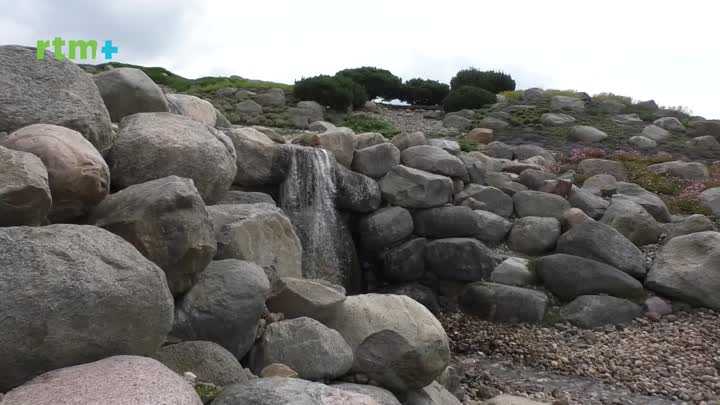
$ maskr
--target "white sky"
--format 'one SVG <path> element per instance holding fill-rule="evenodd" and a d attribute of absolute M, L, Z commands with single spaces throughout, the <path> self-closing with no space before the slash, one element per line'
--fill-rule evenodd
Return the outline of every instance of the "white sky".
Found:
<path fill-rule="evenodd" d="M 511 74 L 521 88 L 536 87 L 574 89 L 591 93 L 612 92 L 640 99 L 654 99 L 661 105 L 682 105 L 707 118 L 720 118 L 720 50 L 720 3 L 712 0 L 657 1 L 635 0 L 616 1 L 460 0 L 431 1 L 381 0 L 346 1 L 342 0 L 117 0 L 101 2 L 97 0 L 0 0 L 0 44 L 34 45 L 38 39 L 112 39 L 120 51 L 115 60 L 123 62 L 162 66 L 186 77 L 235 74 L 248 78 L 290 83 L 304 76 L 331 74 L 346 67 L 373 66 L 386 68 L 404 79 L 422 77 L 448 82 L 457 70 L 471 66 L 486 69 L 501 69 Z"/>

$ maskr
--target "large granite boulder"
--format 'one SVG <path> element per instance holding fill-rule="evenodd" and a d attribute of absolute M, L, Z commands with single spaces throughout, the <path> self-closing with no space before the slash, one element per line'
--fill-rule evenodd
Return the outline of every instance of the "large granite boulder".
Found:
<path fill-rule="evenodd" d="M 190 118 L 196 121 L 211 127 L 214 127 L 216 123 L 216 114 L 214 106 L 208 101 L 195 96 L 183 94 L 168 94 L 166 97 L 170 107 L 170 111 Z"/>
<path fill-rule="evenodd" d="M 370 396 L 328 386 L 320 383 L 308 381 L 296 378 L 288 378 L 275 377 L 255 379 L 242 384 L 238 384 L 225 388 L 211 404 L 216 405 L 285 405 L 289 404 L 306 405 L 320 404 L 325 405 L 382 405 Z"/>
<path fill-rule="evenodd" d="M 212 383 L 219 386 L 225 386 L 244 382 L 248 380 L 248 374 L 232 353 L 216 343 L 205 341 L 187 341 L 164 346 L 152 357 L 180 375 L 189 372 L 193 373 L 199 382 Z"/>
<path fill-rule="evenodd" d="M 401 207 L 387 207 L 379 210 L 360 219 L 358 225 L 358 232 L 360 236 L 361 246 L 368 251 L 373 251 L 385 249 L 404 240 L 412 234 L 414 227 L 412 216 L 408 210 Z"/>
<path fill-rule="evenodd" d="M 453 189 L 453 184 L 450 178 L 401 165 L 392 168 L 379 182 L 380 187 L 383 199 L 384 199 L 392 204 L 408 208 L 429 208 L 443 205 L 451 201 Z"/>
<path fill-rule="evenodd" d="M 664 232 L 663 227 L 641 206 L 627 199 L 614 199 L 602 217 L 601 222 L 608 224 L 638 246 L 642 246 L 657 243 Z"/>
<path fill-rule="evenodd" d="M 602 326 L 627 323 L 643 315 L 642 306 L 625 299 L 610 296 L 600 295 L 584 295 L 578 297 L 564 307 L 560 311 L 560 315 L 563 320 L 581 328 L 590 329 Z"/>
<path fill-rule="evenodd" d="M 403 165 L 428 172 L 461 179 L 468 179 L 467 171 L 462 161 L 444 150 L 436 146 L 426 145 L 421 145 L 408 148 L 401 152 L 401 160 Z"/>
<path fill-rule="evenodd" d="M 401 155 L 399 149 L 391 143 L 386 142 L 370 146 L 362 149 L 356 150 L 352 164 L 352 170 L 366 175 L 373 178 L 380 178 L 389 172 L 392 168 L 400 163 Z"/>
<path fill-rule="evenodd" d="M 291 157 L 288 151 L 276 143 L 266 135 L 255 128 L 247 127 L 239 128 L 235 127 L 224 131 L 233 143 L 236 154 L 237 171 L 235 174 L 233 183 L 242 186 L 252 186 L 277 184 L 283 181 L 288 171 Z"/>
<path fill-rule="evenodd" d="M 483 282 L 475 282 L 466 286 L 458 299 L 459 305 L 464 312 L 474 315 L 482 319 L 496 322 L 513 323 L 523 322 L 530 323 L 538 323 L 543 320 L 548 302 L 548 298 L 544 293 L 534 290 L 500 284 Z"/>
<path fill-rule="evenodd" d="M 143 112 L 169 112 L 170 108 L 167 100 L 161 89 L 142 70 L 134 68 L 117 68 L 107 70 L 92 76 L 113 122 L 119 122 L 123 117 Z"/>
<path fill-rule="evenodd" d="M 564 212 L 571 208 L 570 203 L 562 197 L 558 195 L 537 191 L 530 190 L 517 193 L 512 197 L 515 209 L 519 217 L 525 217 L 529 216 L 540 217 L 551 217 L 560 220 Z"/>
<path fill-rule="evenodd" d="M 438 239 L 427 243 L 425 253 L 427 270 L 433 273 L 440 279 L 467 282 L 488 279 L 493 270 L 499 262 L 499 258 L 487 247 L 475 239 L 467 238 L 448 238 L 446 239 Z"/>
<path fill-rule="evenodd" d="M 445 206 L 440 207 L 418 210 L 413 214 L 414 233 L 424 237 L 435 238 L 470 237 L 477 235 L 480 231 L 480 227 L 475 214 L 472 209 L 464 206 Z"/>
<path fill-rule="evenodd" d="M 344 288 L 318 280 L 285 277 L 278 280 L 272 286 L 272 294 L 265 304 L 272 313 L 282 313 L 285 319 L 292 319 L 302 317 L 308 317 L 316 320 L 323 321 L 334 313 L 339 308 L 346 298 Z"/>
<path fill-rule="evenodd" d="M 0 146 L 0 226 L 18 226 L 23 225 L 36 226 L 42 224 L 50 211 L 52 202 L 47 170 L 41 159 L 30 153 L 13 150 Z"/>
<path fill-rule="evenodd" d="M 508 244 L 511 249 L 518 252 L 530 255 L 538 255 L 554 249 L 556 243 L 561 233 L 561 225 L 558 219 L 547 217 L 535 217 L 531 216 L 517 219 L 514 223 L 510 232 L 508 240 Z"/>

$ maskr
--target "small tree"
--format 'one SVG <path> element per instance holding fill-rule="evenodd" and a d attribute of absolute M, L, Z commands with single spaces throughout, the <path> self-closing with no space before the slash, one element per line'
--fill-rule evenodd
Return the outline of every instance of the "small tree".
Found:
<path fill-rule="evenodd" d="M 361 85 L 365 90 L 369 99 L 374 99 L 378 97 L 389 100 L 401 97 L 402 83 L 401 79 L 387 70 L 373 67 L 359 67 L 361 68 L 345 69 L 336 73 L 336 77 L 345 77 Z"/>
<path fill-rule="evenodd" d="M 496 95 L 484 89 L 471 86 L 464 86 L 450 92 L 447 97 L 443 100 L 443 109 L 447 112 L 452 112 L 464 109 L 475 109 L 480 108 L 486 105 L 495 103 L 497 99 Z"/>
<path fill-rule="evenodd" d="M 295 97 L 301 100 L 310 100 L 318 102 L 324 106 L 328 106 L 334 110 L 339 111 L 344 111 L 354 104 L 355 96 L 352 88 L 357 85 L 351 82 L 349 83 L 339 80 L 337 78 L 325 75 L 315 76 L 316 77 L 304 78 L 295 82 L 293 93 Z"/>
<path fill-rule="evenodd" d="M 460 70 L 451 80 L 451 89 L 455 90 L 465 86 L 472 86 L 481 88 L 497 94 L 503 91 L 510 91 L 515 90 L 516 84 L 511 76 L 502 72 L 492 71 L 481 71 L 473 67 L 468 69 Z"/>
<path fill-rule="evenodd" d="M 410 104 L 421 105 L 434 105 L 441 104 L 450 91 L 449 85 L 434 80 L 430 80 L 415 78 L 407 81 L 404 85 L 402 100 Z"/>

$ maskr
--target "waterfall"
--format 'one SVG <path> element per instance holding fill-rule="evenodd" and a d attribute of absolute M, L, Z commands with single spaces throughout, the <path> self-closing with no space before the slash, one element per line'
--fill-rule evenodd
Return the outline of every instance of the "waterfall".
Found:
<path fill-rule="evenodd" d="M 285 145 L 290 149 L 291 163 L 287 177 L 281 185 L 279 198 L 281 207 L 289 217 L 302 244 L 303 250 L 302 269 L 304 278 L 321 279 L 345 286 L 347 280 L 342 271 L 341 246 L 341 226 L 335 206 L 336 187 L 335 182 L 335 161 L 328 151 L 318 148 L 305 147 L 296 145 Z"/>

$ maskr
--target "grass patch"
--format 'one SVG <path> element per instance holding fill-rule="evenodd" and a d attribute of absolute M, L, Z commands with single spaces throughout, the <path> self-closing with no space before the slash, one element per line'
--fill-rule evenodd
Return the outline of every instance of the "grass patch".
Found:
<path fill-rule="evenodd" d="M 205 404 L 209 403 L 215 399 L 219 395 L 222 390 L 221 388 L 213 384 L 202 383 L 198 383 L 195 385 L 195 389 L 202 402 Z"/>
<path fill-rule="evenodd" d="M 511 91 L 507 90 L 509 91 L 503 91 L 499 94 L 503 96 L 508 100 L 514 102 L 520 101 L 522 97 L 523 93 L 523 91 L 519 90 L 515 90 Z"/>
<path fill-rule="evenodd" d="M 544 91 L 544 95 L 549 98 L 555 96 L 560 96 L 579 97 L 579 92 L 570 89 L 566 90 L 552 89 L 548 89 Z"/>
<path fill-rule="evenodd" d="M 479 146 L 478 143 L 465 141 L 466 140 L 458 140 L 460 147 L 463 152 L 470 152 L 477 151 Z"/>
<path fill-rule="evenodd" d="M 353 129 L 356 133 L 373 132 L 379 133 L 383 135 L 387 138 L 391 138 L 401 132 L 400 130 L 396 128 L 382 117 L 375 114 L 359 112 L 349 114 L 343 121 L 342 125 Z"/>
<path fill-rule="evenodd" d="M 599 93 L 591 97 L 594 102 L 612 101 L 616 101 L 628 105 L 632 104 L 632 97 L 623 96 L 612 93 L 602 92 L 604 93 Z"/>

